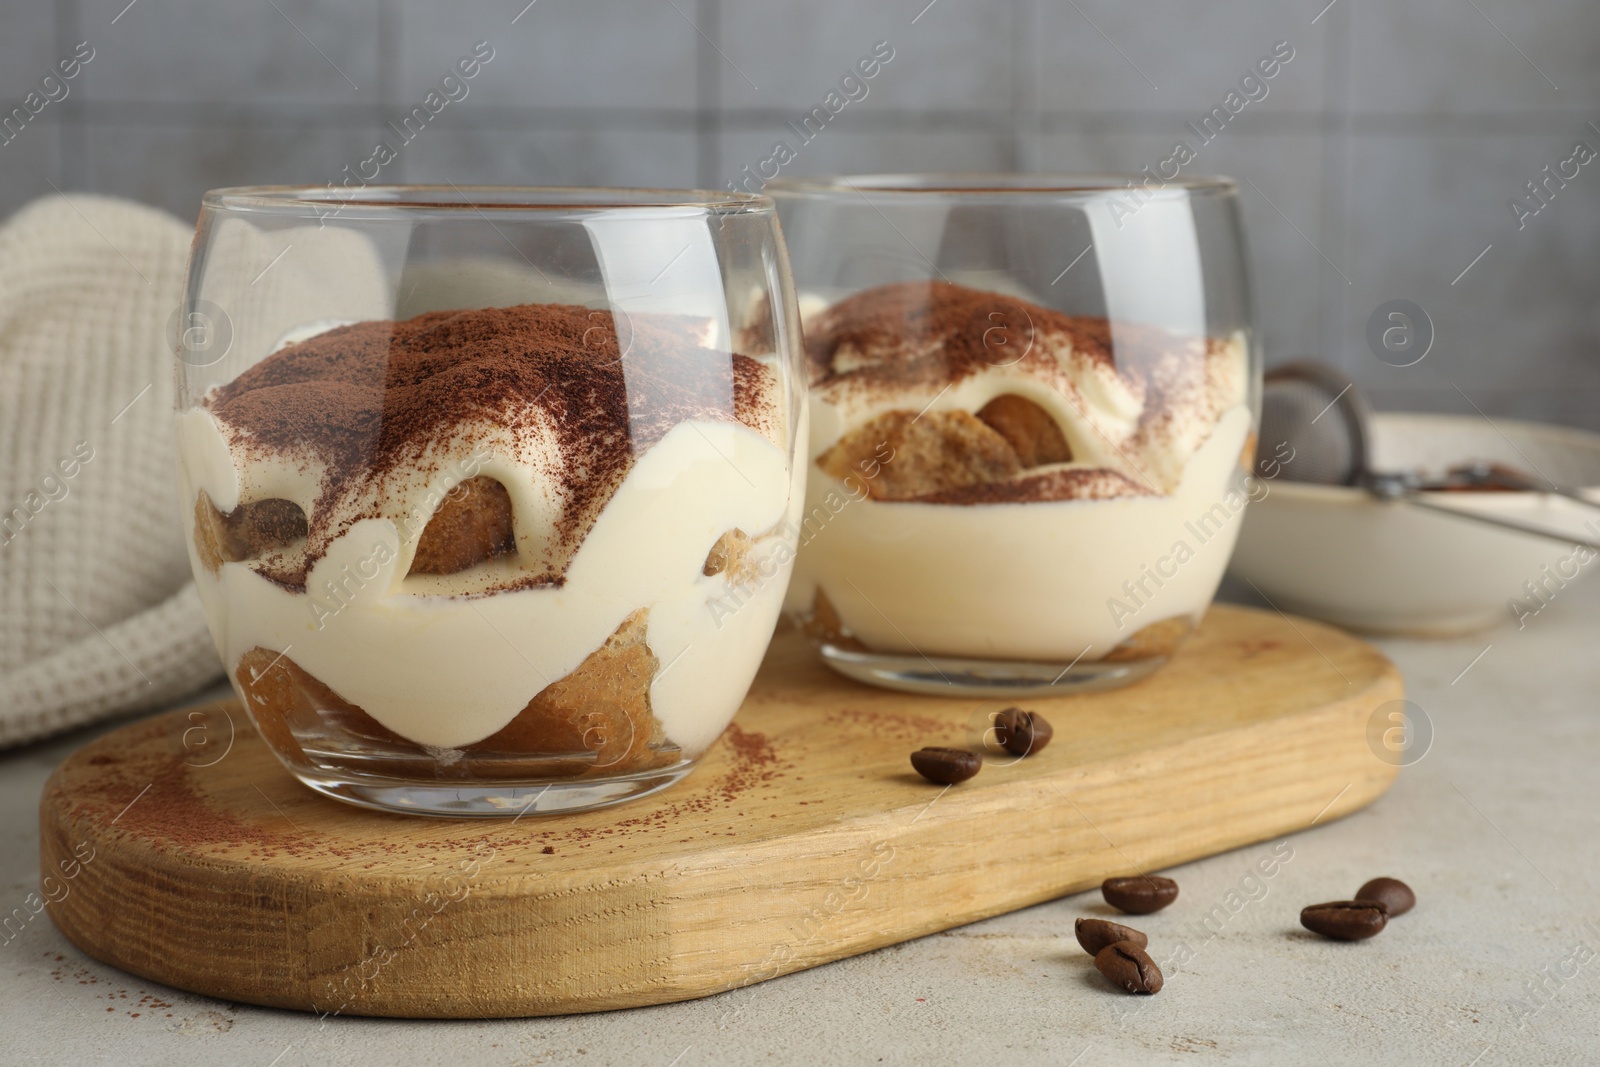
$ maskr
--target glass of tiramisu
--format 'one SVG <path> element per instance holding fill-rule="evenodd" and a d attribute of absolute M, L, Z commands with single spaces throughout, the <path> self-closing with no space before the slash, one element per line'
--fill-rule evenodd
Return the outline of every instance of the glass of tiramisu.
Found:
<path fill-rule="evenodd" d="M 206 194 L 183 303 L 175 315 L 180 476 L 193 571 L 214 639 L 239 698 L 273 753 L 312 789 L 362 806 L 439 815 L 510 815 L 589 808 L 649 793 L 682 778 L 729 724 L 754 676 L 780 612 L 800 526 L 807 426 L 796 306 L 773 204 L 763 197 L 677 191 L 450 187 L 239 188 Z"/>
<path fill-rule="evenodd" d="M 1252 477 L 1260 370 L 1235 185 L 1227 179 L 1018 175 L 887 175 L 773 182 L 799 291 L 810 391 L 809 485 L 788 609 L 811 633 L 828 665 L 859 680 L 912 691 L 964 695 L 1076 692 L 1127 684 L 1163 665 L 1201 619 L 1224 573 L 1248 498 L 1262 488 Z"/>

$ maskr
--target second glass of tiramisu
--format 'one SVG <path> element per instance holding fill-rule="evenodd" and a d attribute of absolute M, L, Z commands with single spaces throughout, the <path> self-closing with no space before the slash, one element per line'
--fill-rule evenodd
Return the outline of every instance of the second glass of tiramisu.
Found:
<path fill-rule="evenodd" d="M 885 175 L 774 182 L 767 188 L 779 204 L 799 293 L 811 396 L 810 480 L 788 606 L 833 668 L 863 681 L 917 692 L 970 695 L 1076 692 L 1127 684 L 1163 665 L 1202 618 L 1224 572 L 1251 494 L 1260 369 L 1236 192 L 1230 180 L 1007 175 Z"/>
<path fill-rule="evenodd" d="M 230 679 L 266 745 L 306 785 L 347 802 L 398 811 L 464 816 L 578 810 L 645 794 L 679 780 L 728 725 L 753 679 L 782 606 L 803 493 L 805 414 L 794 297 L 772 203 L 763 197 L 659 191 L 451 187 L 243 188 L 206 194 L 177 333 L 179 458 L 184 516 L 199 595 Z"/>

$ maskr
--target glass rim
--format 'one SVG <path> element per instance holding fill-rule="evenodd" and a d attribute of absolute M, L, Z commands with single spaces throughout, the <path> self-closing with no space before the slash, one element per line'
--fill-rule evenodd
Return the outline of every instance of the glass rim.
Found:
<path fill-rule="evenodd" d="M 271 185 L 225 187 L 208 190 L 202 197 L 203 210 L 236 213 L 302 215 L 309 211 L 312 217 L 388 217 L 398 214 L 510 214 L 540 212 L 590 214 L 610 211 L 715 214 L 763 213 L 775 209 L 772 199 L 764 195 L 733 191 L 636 187 L 537 186 L 437 183 L 369 184 L 353 190 L 335 186 Z"/>
<path fill-rule="evenodd" d="M 776 195 L 801 196 L 831 195 L 843 192 L 905 199 L 951 197 L 973 198 L 1010 196 L 1023 194 L 1085 200 L 1108 194 L 1138 192 L 1142 195 L 1158 195 L 1167 191 L 1206 195 L 1235 195 L 1239 186 L 1233 178 L 1219 175 L 1199 175 L 1172 179 L 1156 178 L 1141 173 L 1071 172 L 1020 173 L 1012 172 L 909 172 L 903 173 L 834 174 L 811 177 L 779 178 L 765 183 L 764 189 Z"/>

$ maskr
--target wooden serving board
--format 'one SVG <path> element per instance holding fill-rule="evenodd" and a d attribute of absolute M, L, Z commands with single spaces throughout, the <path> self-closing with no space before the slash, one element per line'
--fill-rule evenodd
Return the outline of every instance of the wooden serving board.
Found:
<path fill-rule="evenodd" d="M 1025 701 L 1054 724 L 1054 742 L 1026 761 L 988 764 L 974 780 L 945 790 L 914 775 L 907 755 L 924 744 L 964 745 L 974 716 L 1004 704 L 913 696 L 852 684 L 823 667 L 797 632 L 780 633 L 735 724 L 686 781 L 656 796 L 593 813 L 464 822 L 384 814 L 343 805 L 305 789 L 276 763 L 234 702 L 149 719 L 100 738 L 66 760 L 47 785 L 42 802 L 42 869 L 59 883 L 48 910 L 65 934 L 91 956 L 149 979 L 230 1000 L 323 1012 L 437 1018 L 562 1014 L 669 1002 L 713 994 L 1079 891 L 1113 875 L 1154 870 L 1312 825 L 1362 807 L 1384 792 L 1396 771 L 1367 745 L 1371 712 L 1403 694 L 1397 669 L 1377 650 L 1333 628 L 1259 611 L 1217 605 L 1170 666 L 1121 692 Z"/>

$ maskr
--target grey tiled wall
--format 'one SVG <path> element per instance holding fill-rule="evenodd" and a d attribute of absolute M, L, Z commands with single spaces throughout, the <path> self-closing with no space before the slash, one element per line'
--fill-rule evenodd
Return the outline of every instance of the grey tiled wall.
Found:
<path fill-rule="evenodd" d="M 1520 229 L 1507 202 L 1581 140 L 1600 149 L 1600 7 L 1591 0 L 1311 0 L 1305 2 L 1158 0 L 807 0 L 479 0 L 318 3 L 293 0 L 3 0 L 0 16 L 0 97 L 7 111 L 80 40 L 96 50 L 66 99 L 50 104 L 0 152 L 0 212 L 60 188 L 131 196 L 191 218 L 202 189 L 225 184 L 336 181 L 480 39 L 495 50 L 465 99 L 447 106 L 382 173 L 393 181 L 722 185 L 769 153 L 772 142 L 881 39 L 893 45 L 895 58 L 786 171 L 953 169 L 1133 170 L 1159 161 L 1275 42 L 1290 41 L 1295 56 L 1189 168 L 1241 178 L 1269 361 L 1311 354 L 1341 363 L 1386 407 L 1495 412 L 1600 427 L 1600 160 L 1585 167 Z M 1431 314 L 1438 336 L 1426 360 L 1406 369 L 1384 366 L 1365 347 L 1364 325 L 1379 303 L 1412 299 Z"/>

